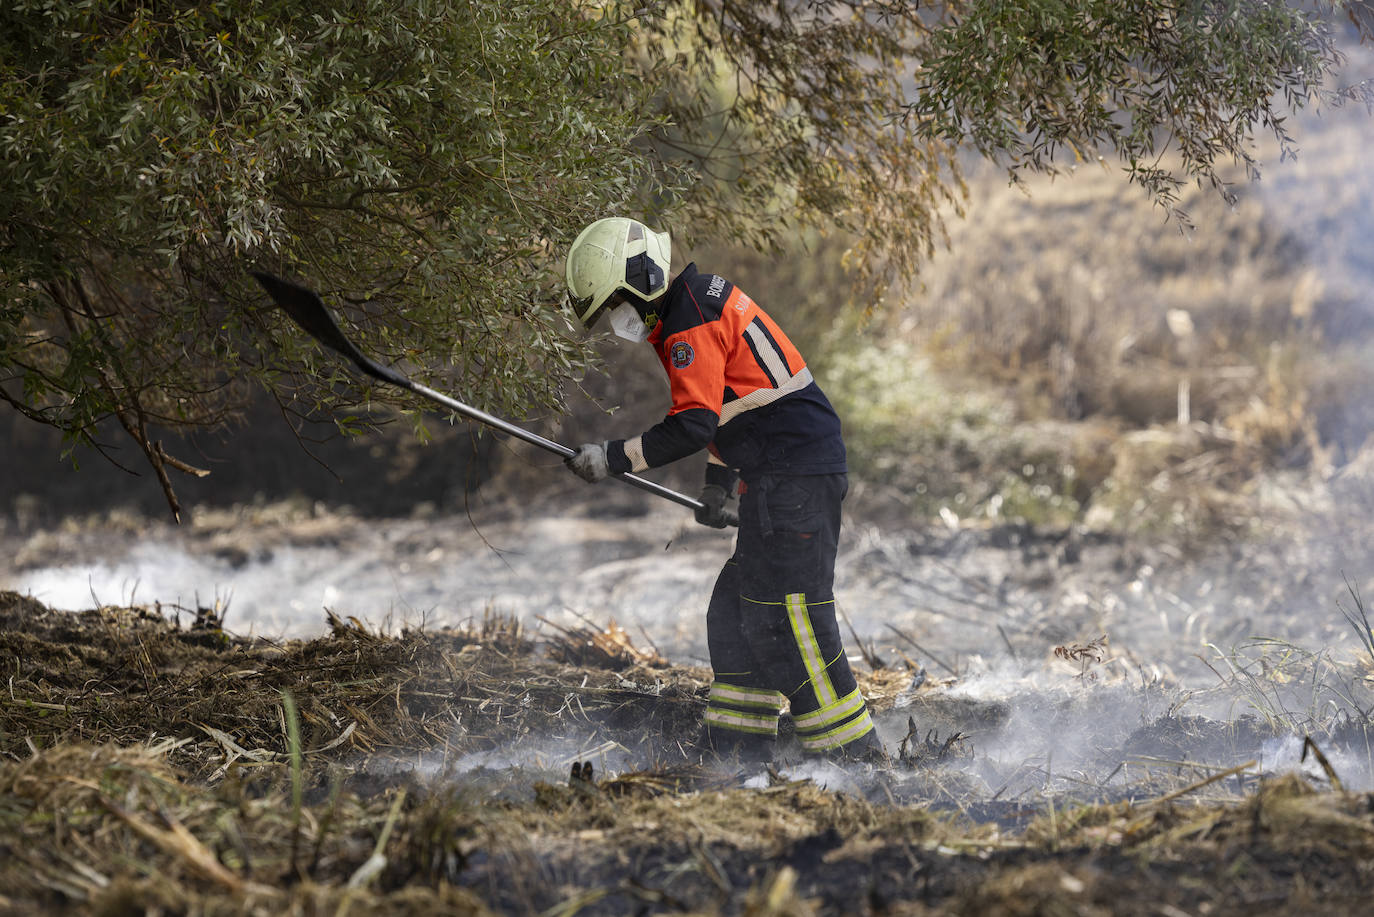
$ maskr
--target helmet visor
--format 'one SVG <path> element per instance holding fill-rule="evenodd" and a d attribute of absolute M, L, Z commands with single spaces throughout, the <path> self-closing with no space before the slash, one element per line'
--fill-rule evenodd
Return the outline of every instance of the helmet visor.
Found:
<path fill-rule="evenodd" d="M 586 330 L 591 330 L 603 315 L 625 301 L 620 289 L 612 291 L 601 304 L 591 311 L 587 311 L 595 300 L 595 296 L 575 297 L 570 294 L 569 299 L 571 304 Z"/>

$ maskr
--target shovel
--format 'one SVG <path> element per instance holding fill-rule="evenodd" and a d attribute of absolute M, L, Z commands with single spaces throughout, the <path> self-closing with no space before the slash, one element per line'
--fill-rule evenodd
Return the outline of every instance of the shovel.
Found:
<path fill-rule="evenodd" d="M 446 407 L 456 413 L 565 458 L 575 455 L 575 450 L 517 426 L 413 381 L 400 372 L 372 361 L 347 339 L 316 292 L 265 272 L 251 271 L 253 275 L 282 310 L 317 341 L 351 360 L 360 371 L 379 380 L 398 386 Z M 625 473 L 611 476 L 631 485 L 694 510 L 705 507 L 700 501 L 633 474 Z"/>

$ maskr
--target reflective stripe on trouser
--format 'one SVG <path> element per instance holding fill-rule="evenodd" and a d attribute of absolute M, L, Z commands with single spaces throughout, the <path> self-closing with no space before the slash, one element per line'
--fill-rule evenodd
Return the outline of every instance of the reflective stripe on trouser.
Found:
<path fill-rule="evenodd" d="M 812 611 L 803 592 L 786 595 L 785 602 L 789 623 L 807 674 L 807 685 L 816 702 L 815 708 L 805 713 L 794 710 L 794 717 L 798 738 L 805 751 L 820 752 L 837 748 L 862 737 L 874 728 L 861 693 L 856 685 L 842 697 L 838 695 L 831 673 L 831 666 L 844 659 L 842 648 L 837 659 L 825 659 L 812 620 Z M 844 673 L 852 685 L 853 680 L 845 660 Z M 833 600 L 825 604 L 831 607 L 830 617 L 833 622 Z"/>
<path fill-rule="evenodd" d="M 778 691 L 787 697 L 803 748 L 810 753 L 826 751 L 866 737 L 874 728 L 845 655 L 834 609 L 833 576 L 842 499 L 847 486 L 844 474 L 794 477 L 777 476 L 756 484 L 751 481 L 741 503 L 739 535 L 735 554 L 718 578 L 706 619 L 711 662 L 717 680 L 749 691 Z"/>
<path fill-rule="evenodd" d="M 713 592 L 707 616 L 707 635 L 715 677 L 704 719 L 707 744 L 718 754 L 749 759 L 766 760 L 771 759 L 777 736 L 779 715 L 785 703 L 782 693 L 765 683 L 762 670 L 739 628 L 739 569 L 733 557 L 722 569 Z"/>
<path fill-rule="evenodd" d="M 875 728 L 860 691 L 856 689 L 832 704 L 795 719 L 797 735 L 803 749 L 809 752 L 821 752 L 839 748 L 864 736 Z"/>
<path fill-rule="evenodd" d="M 712 685 L 704 720 L 710 729 L 749 733 L 776 737 L 779 717 L 784 704 L 784 696 L 779 691 L 732 685 L 717 680 Z"/>

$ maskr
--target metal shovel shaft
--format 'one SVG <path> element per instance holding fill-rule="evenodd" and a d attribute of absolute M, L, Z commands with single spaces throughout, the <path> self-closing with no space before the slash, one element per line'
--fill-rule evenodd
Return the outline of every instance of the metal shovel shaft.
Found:
<path fill-rule="evenodd" d="M 575 455 L 576 450 L 520 427 L 410 380 L 408 387 L 413 392 L 445 406 L 459 414 L 565 458 Z M 654 494 L 694 510 L 704 507 L 701 502 L 657 483 L 629 473 L 613 476 L 645 491 Z"/>

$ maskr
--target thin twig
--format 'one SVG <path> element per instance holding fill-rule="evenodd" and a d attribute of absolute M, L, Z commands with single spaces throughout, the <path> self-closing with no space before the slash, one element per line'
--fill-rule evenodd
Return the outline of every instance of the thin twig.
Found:
<path fill-rule="evenodd" d="M 941 660 L 914 640 L 893 625 L 889 623 L 885 625 L 902 639 L 908 643 L 919 652 L 927 656 L 938 665 L 956 677 L 960 676 L 958 671 Z"/>
<path fill-rule="evenodd" d="M 866 664 L 874 671 L 880 671 L 888 668 L 886 661 L 877 656 L 876 652 L 866 645 L 858 635 L 847 613 L 837 600 L 835 605 L 849 630 L 852 638 Z"/>

